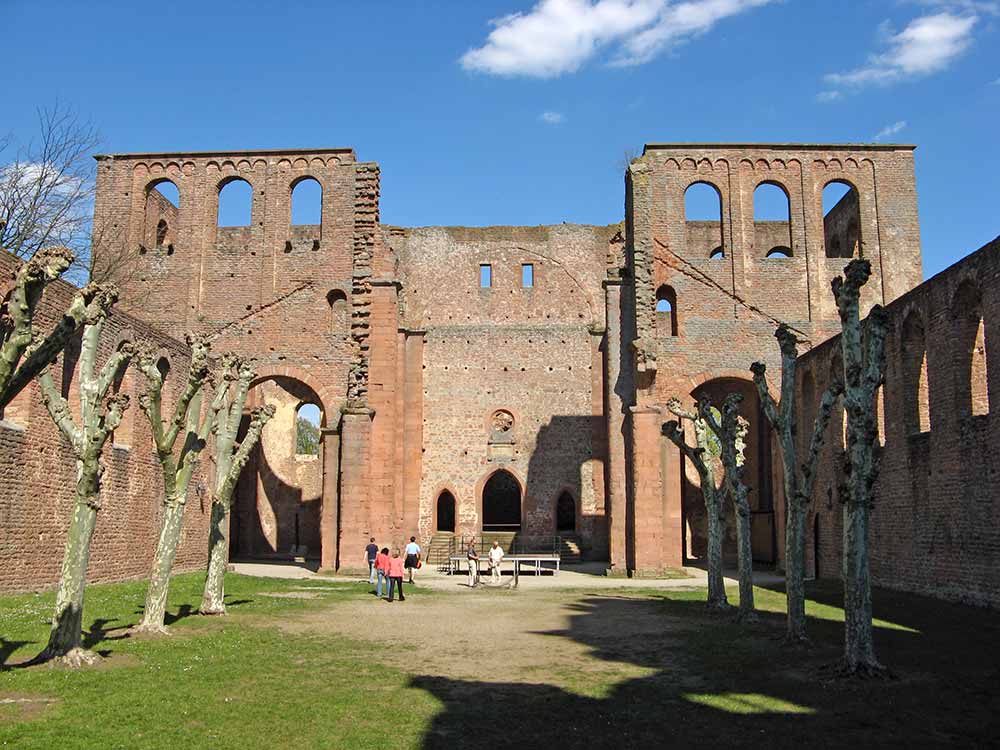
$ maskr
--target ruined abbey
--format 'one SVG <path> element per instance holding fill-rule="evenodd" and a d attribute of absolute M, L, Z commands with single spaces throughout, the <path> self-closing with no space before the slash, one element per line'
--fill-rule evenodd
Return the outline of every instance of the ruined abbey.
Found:
<path fill-rule="evenodd" d="M 649 144 L 624 174 L 624 222 L 609 226 L 396 227 L 380 223 L 380 166 L 357 160 L 353 149 L 98 155 L 95 260 L 122 290 L 106 349 L 128 338 L 157 341 L 175 398 L 189 358 L 184 332 L 209 333 L 216 353 L 232 349 L 256 358 L 258 375 L 247 407 L 268 402 L 278 409 L 240 482 L 229 531 L 231 556 L 314 556 L 326 570 L 358 568 L 369 536 L 386 543 L 492 530 L 572 538 L 587 559 L 606 561 L 610 574 L 655 575 L 703 555 L 705 526 L 697 475 L 661 433 L 667 399 L 744 394 L 754 558 L 781 565 L 784 509 L 778 444 L 760 410 L 748 365 L 758 359 L 780 372 L 774 326 L 785 321 L 803 342 L 800 436 L 808 435 L 816 400 L 837 364 L 839 320 L 829 285 L 852 256 L 870 259 L 874 275 L 864 289 L 862 314 L 876 303 L 887 306 L 892 322 L 878 416 L 882 466 L 873 518 L 872 573 L 876 583 L 970 601 L 1000 603 L 1000 483 L 995 464 L 1000 432 L 989 407 L 1000 403 L 1000 348 L 987 345 L 996 331 L 1000 265 L 996 241 L 923 284 L 913 147 L 882 145 Z M 32 386 L 8 408 L 0 425 L 0 590 L 42 587 L 55 583 L 72 489 L 73 462 Z M 91 564 L 91 581 L 145 576 L 161 511 L 148 425 L 133 408 L 115 434 Z M 839 576 L 841 513 L 838 490 L 843 419 L 833 415 L 810 516 L 807 565 L 816 577 Z M 203 479 L 188 502 L 177 570 L 204 566 L 209 518 Z M 218 214 L 220 193 L 244 185 L 248 203 L 244 225 L 223 227 Z M 756 218 L 754 194 L 762 186 L 780 191 L 788 208 L 785 221 Z M 319 413 L 319 452 L 303 453 L 297 441 L 300 412 L 309 405 Z M 299 187 L 318 185 L 317 222 L 293 223 Z M 687 215 L 685 196 L 692 189 L 707 190 L 719 208 L 712 219 Z M 65 284 L 42 309 L 55 316 L 70 292 Z M 69 351 L 59 367 L 67 394 L 75 366 Z M 841 188 L 836 203 L 824 211 L 824 190 Z M 165 199 L 164 184 L 171 183 L 177 200 Z"/>

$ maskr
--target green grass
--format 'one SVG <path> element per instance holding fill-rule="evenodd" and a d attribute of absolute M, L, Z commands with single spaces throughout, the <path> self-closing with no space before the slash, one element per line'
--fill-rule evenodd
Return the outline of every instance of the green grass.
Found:
<path fill-rule="evenodd" d="M 837 585 L 824 583 L 808 588 L 812 649 L 788 648 L 781 643 L 783 594 L 758 588 L 755 596 L 764 615 L 758 625 L 740 626 L 704 610 L 704 591 L 537 592 L 539 607 L 562 595 L 574 602 L 568 628 L 546 636 L 569 639 L 585 647 L 582 659 L 516 685 L 413 673 L 378 663 L 384 646 L 327 635 L 291 635 L 277 626 L 280 621 L 369 597 L 367 587 L 356 583 L 285 581 L 228 575 L 226 589 L 231 615 L 220 619 L 189 616 L 200 600 L 202 575 L 176 576 L 171 587 L 172 638 L 123 638 L 126 627 L 137 622 L 145 588 L 142 582 L 89 587 L 84 621 L 90 647 L 111 655 L 106 667 L 73 671 L 40 667 L 0 671 L 0 695 L 54 699 L 46 704 L 0 704 L 0 748 L 36 749 L 253 748 L 505 748 L 572 748 L 669 747 L 683 745 L 767 747 L 867 746 L 900 747 L 983 746 L 994 740 L 998 711 L 1000 625 L 995 613 L 887 591 L 875 592 L 879 657 L 895 672 L 892 680 L 858 681 L 838 680 L 826 666 L 837 661 L 843 632 Z M 49 594 L 0 597 L 1 660 L 10 666 L 34 656 L 44 644 L 53 597 Z M 664 619 L 662 633 L 631 634 L 632 615 L 652 609 Z M 267 597 L 263 593 L 292 590 L 313 587 L 321 597 L 309 600 Z M 482 650 L 505 648 L 502 638 L 482 642 Z M 463 597 L 417 589 L 420 596 Z M 373 609 L 372 628 L 380 627 L 379 609 Z"/>

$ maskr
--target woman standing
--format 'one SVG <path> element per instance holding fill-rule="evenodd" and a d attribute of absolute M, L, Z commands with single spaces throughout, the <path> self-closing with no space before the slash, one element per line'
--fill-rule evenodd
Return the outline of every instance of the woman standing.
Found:
<path fill-rule="evenodd" d="M 403 560 L 400 556 L 400 550 L 396 548 L 388 564 L 389 575 L 388 602 L 392 603 L 397 587 L 400 601 L 406 601 L 403 592 L 403 581 L 404 567 Z"/>
<path fill-rule="evenodd" d="M 415 569 L 419 568 L 420 562 L 421 548 L 416 542 L 414 536 L 411 536 L 409 542 L 405 548 L 406 557 L 405 558 L 405 567 L 408 571 L 410 584 L 414 583 L 413 577 Z"/>

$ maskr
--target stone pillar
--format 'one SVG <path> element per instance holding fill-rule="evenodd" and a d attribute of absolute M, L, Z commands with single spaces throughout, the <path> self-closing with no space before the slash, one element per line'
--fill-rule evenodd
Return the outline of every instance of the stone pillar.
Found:
<path fill-rule="evenodd" d="M 323 469 L 322 502 L 320 524 L 321 550 L 321 572 L 331 572 L 337 569 L 339 560 L 340 490 L 340 419 L 338 413 L 336 420 L 333 424 L 322 429 Z"/>
<path fill-rule="evenodd" d="M 406 330 L 404 350 L 405 368 L 404 391 L 403 442 L 403 536 L 415 535 L 422 536 L 419 532 L 419 511 L 422 471 L 423 427 L 423 355 L 426 330 Z"/>
<path fill-rule="evenodd" d="M 605 390 L 606 394 L 608 455 L 607 462 L 607 499 L 609 507 L 607 511 L 609 562 L 609 575 L 627 575 L 626 546 L 626 461 L 624 431 L 625 425 L 625 403 L 621 396 L 622 343 L 621 336 L 621 301 L 622 282 L 620 278 L 610 278 L 604 281 L 607 321 Z"/>
<path fill-rule="evenodd" d="M 633 535 L 635 555 L 634 565 L 636 575 L 656 576 L 663 573 L 666 568 L 681 567 L 683 559 L 679 470 L 680 464 L 678 452 L 667 448 L 660 429 L 665 416 L 655 407 L 632 407 L 632 452 L 635 476 L 634 487 L 634 524 Z"/>
<path fill-rule="evenodd" d="M 339 569 L 343 572 L 367 572 L 363 559 L 363 551 L 372 533 L 369 515 L 370 453 L 373 411 L 362 405 L 347 408 L 342 418 L 340 462 L 340 540 L 338 552 Z"/>

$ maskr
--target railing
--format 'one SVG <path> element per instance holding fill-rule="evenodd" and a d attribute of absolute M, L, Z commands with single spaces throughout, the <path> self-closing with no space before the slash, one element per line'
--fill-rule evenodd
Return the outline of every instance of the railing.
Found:
<path fill-rule="evenodd" d="M 499 541 L 506 554 L 559 554 L 562 546 L 562 537 L 558 535 L 524 535 L 516 532 L 509 542 L 500 536 L 503 532 L 495 532 L 485 531 L 479 534 L 455 536 L 451 539 L 449 547 L 449 556 L 465 554 L 471 544 L 481 555 L 485 556 L 495 539 Z"/>

